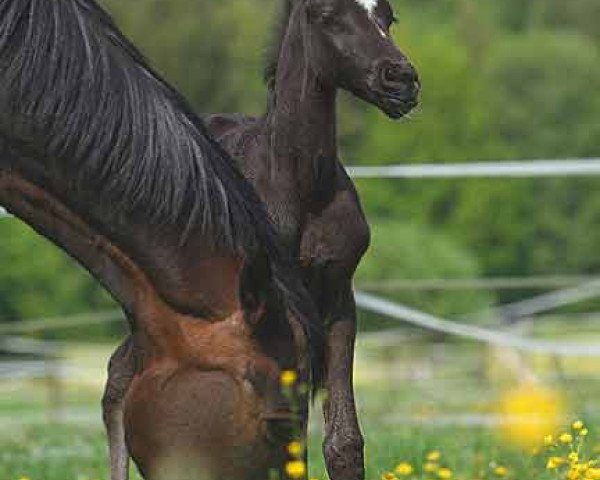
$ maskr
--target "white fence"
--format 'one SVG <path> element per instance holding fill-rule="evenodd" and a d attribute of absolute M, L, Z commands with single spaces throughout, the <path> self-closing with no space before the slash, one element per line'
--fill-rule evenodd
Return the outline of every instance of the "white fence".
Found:
<path fill-rule="evenodd" d="M 600 158 L 580 159 L 491 162 L 474 162 L 455 164 L 429 164 L 349 167 L 348 172 L 353 178 L 374 179 L 438 179 L 461 178 L 526 178 L 600 176 Z M 588 345 L 577 343 L 551 342 L 529 339 L 505 332 L 488 329 L 448 320 L 398 304 L 372 294 L 357 292 L 356 297 L 357 305 L 361 308 L 422 328 L 498 346 L 509 347 L 534 353 L 543 353 L 562 356 L 600 356 L 600 344 Z M 581 282 L 567 288 L 541 295 L 492 310 L 486 314 L 503 319 L 516 319 L 534 315 L 585 300 L 600 297 L 600 279 L 594 277 L 585 279 L 581 278 Z M 495 279 L 477 280 L 478 287 L 489 288 L 501 283 L 511 286 L 542 285 L 552 282 L 572 282 L 573 278 L 556 276 L 548 278 Z M 444 280 L 429 283 L 439 289 L 444 289 Z"/>
<path fill-rule="evenodd" d="M 480 342 L 499 347 L 507 347 L 531 353 L 568 357 L 595 357 L 600 356 L 600 344 L 584 344 L 580 342 L 564 342 L 536 340 L 509 333 L 448 320 L 405 306 L 365 292 L 355 292 L 356 302 L 359 307 L 399 321 L 403 323 L 412 325 L 420 328 Z"/>
<path fill-rule="evenodd" d="M 347 171 L 354 178 L 428 178 L 432 179 L 455 178 L 491 178 L 514 177 L 563 177 L 600 175 L 600 159 L 596 158 L 589 159 L 543 160 L 532 160 L 493 162 L 476 162 L 449 164 L 431 163 L 408 165 L 362 166 L 347 167 Z"/>

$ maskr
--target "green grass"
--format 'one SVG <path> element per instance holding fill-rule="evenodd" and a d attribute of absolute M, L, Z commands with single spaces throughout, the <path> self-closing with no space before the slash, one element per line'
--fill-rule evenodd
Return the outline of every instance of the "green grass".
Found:
<path fill-rule="evenodd" d="M 525 479 L 552 478 L 544 476 L 543 461 L 534 459 L 520 451 L 500 444 L 495 436 L 485 429 L 444 427 L 445 428 L 375 427 L 366 426 L 366 442 L 367 478 L 377 480 L 383 472 L 390 470 L 401 461 L 407 461 L 417 466 L 418 475 L 426 453 L 434 449 L 442 451 L 442 464 L 452 469 L 457 479 L 494 478 L 489 474 L 491 466 L 497 463 L 508 466 L 511 472 L 511 478 Z M 4 480 L 17 480 L 23 476 L 36 480 L 98 480 L 107 478 L 105 439 L 102 430 L 97 426 L 45 425 L 25 428 L 11 433 L 5 432 L 0 443 L 0 477 Z M 326 479 L 319 446 L 321 435 L 313 434 L 310 452 L 311 475 Z M 133 467 L 131 480 L 140 479 Z"/>
<path fill-rule="evenodd" d="M 4 438 L 1 445 L 0 478 L 8 480 L 13 479 L 17 480 L 24 476 L 37 480 L 71 480 L 100 479 L 107 478 L 105 441 L 102 435 L 102 431 L 98 427 L 57 425 L 44 425 L 46 426 L 27 427 L 21 430 L 15 430 L 9 438 Z"/>
<path fill-rule="evenodd" d="M 421 475 L 424 456 L 430 450 L 441 450 L 443 463 L 455 472 L 454 478 L 460 480 L 493 479 L 490 469 L 496 462 L 511 468 L 510 479 L 520 480 L 552 478 L 543 470 L 543 462 L 500 440 L 494 429 L 476 421 L 493 416 L 505 391 L 516 387 L 514 365 L 509 368 L 503 358 L 483 348 L 462 344 L 423 345 L 413 337 L 391 338 L 389 347 L 366 337 L 359 343 L 356 374 L 357 397 L 366 444 L 367 480 L 379 480 L 382 474 L 404 460 L 416 466 L 415 479 L 433 478 Z M 104 366 L 111 346 L 74 346 L 65 351 L 66 362 L 78 366 L 69 382 L 65 383 L 59 393 L 62 403 L 62 422 L 54 423 L 48 407 L 55 397 L 48 396 L 47 382 L 0 382 L 0 480 L 18 480 L 24 476 L 36 480 L 107 480 L 106 443 L 101 423 L 99 402 L 104 378 Z M 600 364 L 591 360 L 566 362 L 562 374 L 557 373 L 557 363 L 538 358 L 524 358 L 520 368 L 530 369 L 545 384 L 563 395 L 567 408 L 564 417 L 565 423 L 582 416 L 592 431 L 588 443 L 591 447 L 599 441 L 600 419 L 597 400 L 600 396 L 600 382 L 594 379 L 594 374 L 600 372 Z M 316 408 L 311 423 L 309 456 L 311 475 L 322 479 L 326 477 L 320 450 L 322 435 L 319 412 Z M 140 479 L 132 467 L 132 480 Z"/>

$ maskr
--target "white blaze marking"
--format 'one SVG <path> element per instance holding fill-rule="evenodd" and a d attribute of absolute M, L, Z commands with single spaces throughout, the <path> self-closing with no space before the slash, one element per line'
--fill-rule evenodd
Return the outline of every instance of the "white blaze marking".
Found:
<path fill-rule="evenodd" d="M 370 16 L 372 15 L 377 5 L 379 0 L 355 0 L 358 4 L 364 8 Z"/>
<path fill-rule="evenodd" d="M 383 30 L 379 24 L 373 17 L 374 11 L 377 6 L 379 0 L 355 0 L 358 4 L 366 10 L 368 17 L 372 20 L 376 27 L 379 34 L 384 38 L 388 38 L 387 33 Z"/>
<path fill-rule="evenodd" d="M 379 34 L 384 38 L 388 38 L 388 34 L 382 29 L 378 22 L 374 20 L 373 22 L 375 25 Z"/>

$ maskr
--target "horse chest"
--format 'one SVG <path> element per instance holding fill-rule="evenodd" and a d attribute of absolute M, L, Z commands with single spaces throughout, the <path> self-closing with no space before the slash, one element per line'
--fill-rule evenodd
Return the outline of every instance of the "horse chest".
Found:
<path fill-rule="evenodd" d="M 341 190 L 336 193 L 332 201 L 319 212 L 309 214 L 301 236 L 300 249 L 301 264 L 310 270 L 329 270 L 338 275 L 350 278 L 368 247 L 370 238 L 369 228 L 354 190 Z"/>

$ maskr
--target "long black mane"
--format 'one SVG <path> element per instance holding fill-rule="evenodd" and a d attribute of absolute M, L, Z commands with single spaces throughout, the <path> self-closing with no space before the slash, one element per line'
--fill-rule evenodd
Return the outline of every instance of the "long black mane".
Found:
<path fill-rule="evenodd" d="M 257 194 L 236 169 L 233 160 L 213 139 L 183 98 L 152 69 L 137 50 L 121 33 L 107 14 L 92 0 L 0 0 L 0 140 L 19 152 L 44 163 L 44 169 L 54 172 L 74 191 L 84 191 L 88 198 L 101 198 L 97 206 L 107 223 L 127 218 L 144 223 L 178 230 L 183 242 L 190 231 L 202 232 L 218 246 L 232 249 L 250 257 L 265 254 L 270 258 L 276 281 L 288 303 L 315 342 L 319 323 L 308 296 L 281 252 L 274 229 Z M 0 158 L 0 167 L 7 167 L 7 160 Z"/>
<path fill-rule="evenodd" d="M 222 246 L 234 248 L 246 253 L 259 242 L 260 231 L 269 230 L 258 199 L 249 185 L 234 168 L 229 157 L 213 140 L 185 100 L 152 69 L 133 45 L 118 31 L 110 17 L 91 0 L 5 0 L 0 3 L 0 79 L 3 89 L 0 93 L 0 128 L 4 137 L 20 143 L 49 162 L 78 187 L 89 189 L 106 203 L 106 216 L 124 212 L 151 224 L 168 225 L 183 231 L 200 227 Z"/>

